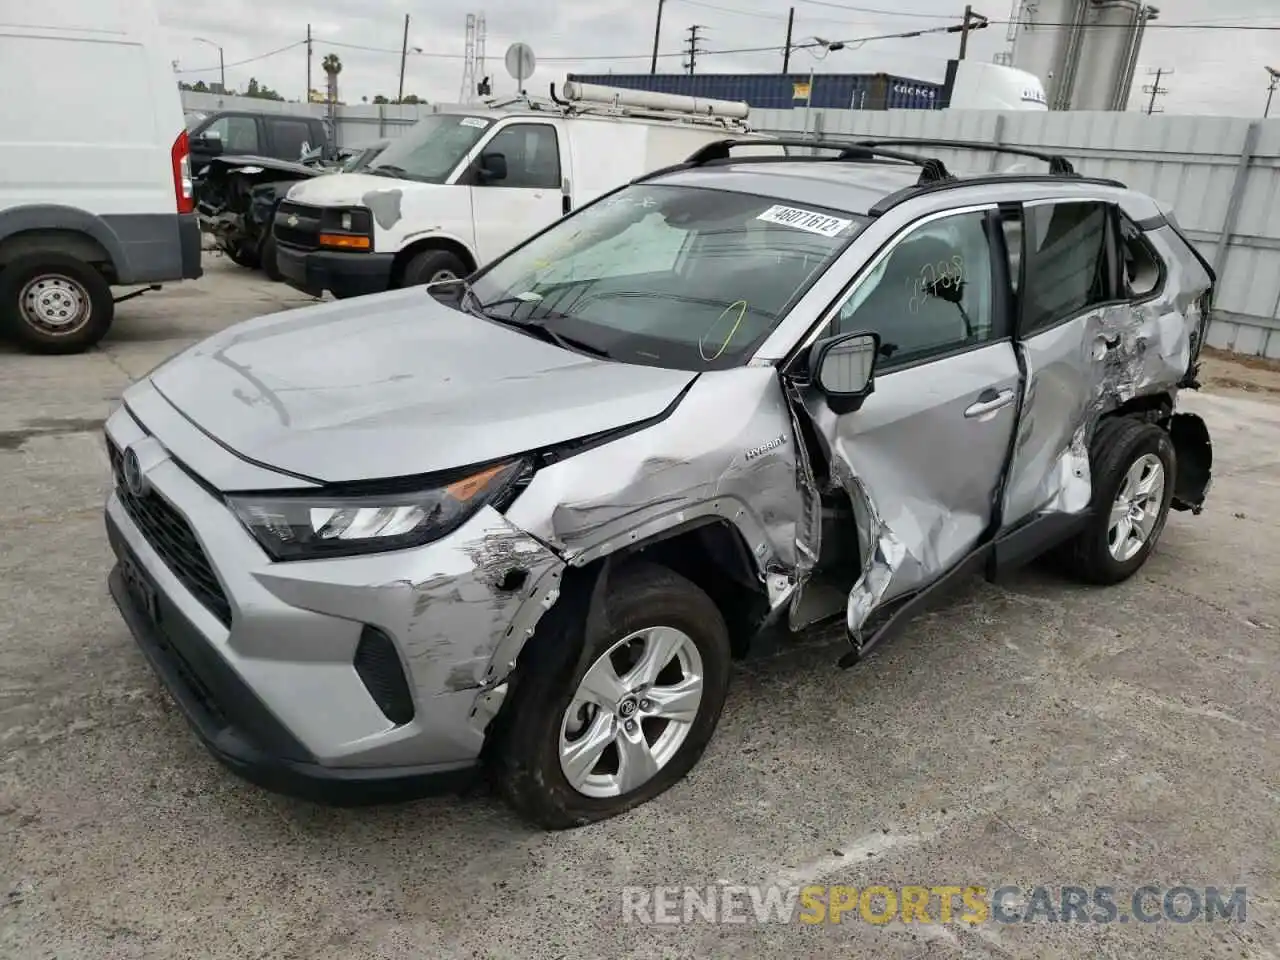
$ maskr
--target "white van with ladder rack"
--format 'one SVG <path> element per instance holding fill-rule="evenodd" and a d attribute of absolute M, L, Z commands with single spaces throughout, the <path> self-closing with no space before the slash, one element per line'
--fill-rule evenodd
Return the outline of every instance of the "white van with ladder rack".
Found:
<path fill-rule="evenodd" d="M 317 296 L 326 290 L 340 298 L 461 277 L 537 233 L 570 211 L 640 176 L 682 161 L 705 145 L 728 137 L 769 140 L 749 131 L 747 104 L 567 82 L 558 97 L 552 84 L 549 100 L 524 96 L 431 114 L 395 140 L 361 173 L 339 173 L 301 182 L 292 188 L 277 212 L 274 228 L 280 274 L 292 286 Z M 783 148 L 764 145 L 762 150 L 784 154 Z"/>

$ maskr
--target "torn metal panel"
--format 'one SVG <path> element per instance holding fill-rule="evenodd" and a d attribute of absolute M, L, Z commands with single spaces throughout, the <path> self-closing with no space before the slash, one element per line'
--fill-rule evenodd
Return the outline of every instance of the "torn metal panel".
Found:
<path fill-rule="evenodd" d="M 702 374 L 674 410 L 659 422 L 541 469 L 507 514 L 513 523 L 555 547 L 573 564 L 579 566 L 667 530 L 705 518 L 724 519 L 741 533 L 763 581 L 771 570 L 790 574 L 811 561 L 796 547 L 805 506 L 797 476 L 802 469 L 793 424 L 776 371 L 770 368 L 743 368 Z M 785 591 L 778 589 L 772 599 L 779 604 Z"/>
<path fill-rule="evenodd" d="M 1088 450 L 1098 418 L 1135 398 L 1156 395 L 1174 396 L 1192 366 L 1200 346 L 1203 324 L 1201 300 L 1211 281 L 1200 262 L 1165 227 L 1145 235 L 1167 266 L 1160 292 L 1142 302 L 1101 308 L 1026 339 L 1019 345 L 1027 371 L 1022 417 L 1004 500 L 1004 523 L 1012 526 L 1033 514 L 1051 512 L 1078 513 L 1088 508 L 1092 493 Z"/>
<path fill-rule="evenodd" d="M 959 562 L 979 541 L 991 525 L 995 495 L 1015 427 L 1016 404 L 1012 402 L 980 414 L 973 409 L 974 399 L 988 390 L 1013 398 L 1021 376 L 1010 344 L 1004 342 L 932 362 L 928 384 L 921 384 L 919 368 L 892 369 L 877 376 L 875 392 L 854 413 L 834 414 L 818 391 L 805 391 L 805 408 L 827 448 L 831 469 L 830 486 L 847 494 L 853 510 L 853 530 L 823 532 L 823 536 L 858 536 L 862 571 L 850 590 L 847 607 L 848 630 L 857 639 L 872 610 L 884 602 L 925 587 Z"/>

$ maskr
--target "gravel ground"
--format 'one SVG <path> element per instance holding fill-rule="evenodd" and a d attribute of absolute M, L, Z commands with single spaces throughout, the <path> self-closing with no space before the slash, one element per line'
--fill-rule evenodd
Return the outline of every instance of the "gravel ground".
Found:
<path fill-rule="evenodd" d="M 130 302 L 99 351 L 52 359 L 0 352 L 0 526 L 0 899 L 0 957 L 75 960 L 199 957 L 328 960 L 470 957 L 749 957 L 1270 958 L 1280 956 L 1280 681 L 1280 550 L 1280 409 L 1267 395 L 1206 391 L 1185 401 L 1208 420 L 1216 442 L 1215 486 L 1205 514 L 1174 514 L 1157 553 L 1133 581 L 1108 591 L 1075 587 L 1034 569 L 1001 587 L 980 582 L 854 670 L 838 671 L 839 645 L 820 638 L 739 668 L 719 732 L 695 773 L 658 800 L 616 821 L 557 835 L 531 831 L 485 793 L 362 810 L 325 809 L 267 794 L 234 779 L 203 752 L 145 664 L 104 590 L 109 554 L 99 512 L 108 480 L 99 427 L 123 387 L 182 346 L 242 318 L 311 301 L 207 254 L 207 277 Z M 747 884 L 1114 886 L 1122 908 L 1139 885 L 1248 887 L 1246 922 L 871 924 L 849 917 L 840 925 L 693 923 L 650 927 L 623 919 L 624 886 Z M 1245 377 L 1215 357 L 1215 378 Z"/>

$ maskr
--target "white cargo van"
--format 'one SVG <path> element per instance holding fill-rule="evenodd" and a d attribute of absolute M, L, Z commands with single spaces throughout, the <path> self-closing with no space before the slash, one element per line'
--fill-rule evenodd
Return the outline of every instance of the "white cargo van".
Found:
<path fill-rule="evenodd" d="M 274 232 L 279 273 L 294 287 L 317 296 L 326 290 L 341 298 L 463 276 L 546 227 L 566 213 L 643 174 L 682 161 L 707 143 L 728 137 L 767 140 L 749 132 L 747 104 L 569 83 L 560 99 L 552 86 L 550 100 L 517 99 L 490 103 L 470 111 L 444 112 L 424 118 L 401 138 L 393 140 L 362 173 L 323 176 L 294 185 L 276 213 Z M 759 151 L 783 154 L 782 148 L 762 146 Z"/>
<path fill-rule="evenodd" d="M 0 90 L 4 91 L 0 115 L 0 333 L 39 353 L 80 352 L 100 340 L 111 324 L 117 299 L 109 287 L 196 278 L 201 274 L 199 229 L 195 218 L 184 115 L 170 58 L 164 50 L 153 0 L 59 0 L 55 3 L 0 3 Z"/>

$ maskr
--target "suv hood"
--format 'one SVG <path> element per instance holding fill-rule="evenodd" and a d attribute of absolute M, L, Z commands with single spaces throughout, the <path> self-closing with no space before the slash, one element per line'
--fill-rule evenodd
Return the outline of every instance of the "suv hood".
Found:
<path fill-rule="evenodd" d="M 365 198 L 371 193 L 375 194 L 410 189 L 418 192 L 447 189 L 443 186 L 361 173 L 330 173 L 300 183 L 289 191 L 288 200 L 319 206 L 368 205 Z"/>
<path fill-rule="evenodd" d="M 584 356 L 441 304 L 419 287 L 284 312 L 239 324 L 185 351 L 150 374 L 151 384 L 192 423 L 244 458 L 308 479 L 329 483 L 408 476 L 475 464 L 629 425 L 658 415 L 676 400 L 697 373 L 612 362 Z"/>

